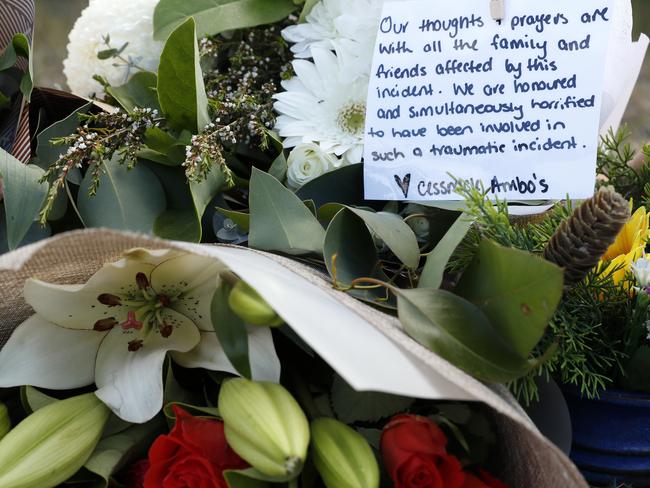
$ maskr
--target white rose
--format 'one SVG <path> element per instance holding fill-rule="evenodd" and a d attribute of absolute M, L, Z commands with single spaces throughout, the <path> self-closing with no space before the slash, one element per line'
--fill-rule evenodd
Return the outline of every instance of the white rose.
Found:
<path fill-rule="evenodd" d="M 297 189 L 319 176 L 333 169 L 338 165 L 335 157 L 326 153 L 316 144 L 309 143 L 299 145 L 292 150 L 288 158 L 287 182 L 289 187 L 293 189 Z"/>

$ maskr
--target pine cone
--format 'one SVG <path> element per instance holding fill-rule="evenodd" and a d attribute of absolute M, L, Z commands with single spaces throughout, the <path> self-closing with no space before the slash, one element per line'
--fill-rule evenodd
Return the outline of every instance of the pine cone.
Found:
<path fill-rule="evenodd" d="M 587 275 L 598 263 L 607 250 L 614 242 L 623 227 L 630 218 L 629 202 L 620 195 L 611 187 L 601 187 L 596 195 L 582 203 L 574 212 L 572 216 L 560 225 L 548 243 L 544 251 L 544 258 L 564 268 L 566 284 L 574 284 L 583 280 Z"/>

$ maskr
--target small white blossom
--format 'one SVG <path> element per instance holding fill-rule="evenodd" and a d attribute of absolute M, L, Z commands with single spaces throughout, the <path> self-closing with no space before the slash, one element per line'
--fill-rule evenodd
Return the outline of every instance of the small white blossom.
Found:
<path fill-rule="evenodd" d="M 317 177 L 333 169 L 337 166 L 337 162 L 334 157 L 324 152 L 317 144 L 302 144 L 293 149 L 290 154 L 287 161 L 288 166 L 287 171 L 287 183 L 290 188 L 297 189 Z"/>

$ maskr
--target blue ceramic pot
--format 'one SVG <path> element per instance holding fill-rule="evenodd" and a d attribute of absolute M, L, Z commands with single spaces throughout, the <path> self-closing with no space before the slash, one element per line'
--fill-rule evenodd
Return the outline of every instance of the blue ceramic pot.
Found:
<path fill-rule="evenodd" d="M 650 395 L 624 391 L 611 390 L 601 393 L 600 398 L 592 400 L 581 397 L 578 390 L 565 386 L 563 389 L 570 413 L 572 424 L 573 439 L 571 458 L 589 482 L 598 486 L 610 486 L 614 483 L 627 483 L 637 488 L 650 488 Z"/>

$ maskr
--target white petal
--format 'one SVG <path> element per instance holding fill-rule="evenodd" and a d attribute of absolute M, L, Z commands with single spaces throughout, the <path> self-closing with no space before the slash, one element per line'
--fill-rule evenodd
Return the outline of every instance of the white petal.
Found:
<path fill-rule="evenodd" d="M 236 370 L 226 356 L 214 332 L 202 332 L 200 343 L 192 350 L 184 353 L 172 352 L 171 356 L 176 363 L 186 368 L 202 368 L 214 371 L 223 371 L 238 374 Z"/>
<path fill-rule="evenodd" d="M 59 326 L 71 329 L 81 329 L 92 330 L 98 320 L 114 317 L 120 323 L 126 318 L 128 308 L 123 306 L 109 307 L 98 302 L 99 290 L 89 288 L 85 285 L 59 285 L 47 283 L 39 280 L 31 279 L 26 281 L 24 288 L 24 294 L 26 302 L 31 305 L 37 314 L 48 319 Z"/>
<path fill-rule="evenodd" d="M 151 273 L 151 284 L 158 294 L 163 294 L 174 295 L 183 291 L 196 289 L 209 280 L 213 280 L 219 276 L 226 268 L 223 264 L 213 258 L 198 255 L 190 253 L 182 253 L 159 264 Z"/>
<path fill-rule="evenodd" d="M 194 322 L 194 323 L 201 331 L 214 332 L 214 328 L 211 318 L 211 302 L 216 289 L 220 286 L 221 280 L 218 276 L 213 276 L 198 287 L 183 293 L 171 304 L 171 308 L 182 314 Z"/>
<path fill-rule="evenodd" d="M 185 352 L 194 348 L 200 340 L 199 331 L 191 321 L 178 313 L 168 309 L 164 311 L 166 321 L 175 327 L 170 337 L 164 338 L 156 331 L 152 331 L 146 339 L 142 348 L 132 352 L 128 350 L 128 343 L 138 337 L 135 333 L 126 333 L 118 328 L 109 332 L 99 349 L 96 366 L 96 383 L 98 387 L 97 396 L 112 409 L 114 413 L 124 420 L 135 423 L 143 423 L 154 417 L 162 407 L 163 397 L 162 368 L 167 351 L 178 351 Z"/>
<path fill-rule="evenodd" d="M 0 351 L 0 387 L 28 385 L 53 389 L 68 389 L 86 386 L 93 383 L 96 356 L 98 348 L 106 333 L 82 330 L 73 330 L 62 328 L 35 315 L 17 327 L 7 343 Z"/>
<path fill-rule="evenodd" d="M 249 334 L 249 354 L 253 379 L 259 381 L 279 382 L 281 369 L 281 365 L 274 346 L 271 332 L 269 328 L 249 326 L 248 330 Z M 215 333 L 203 332 L 201 336 L 201 342 L 196 348 L 187 353 L 172 353 L 172 358 L 180 365 L 187 368 L 202 368 L 214 371 L 222 371 L 239 374 L 227 358 L 217 338 Z"/>

